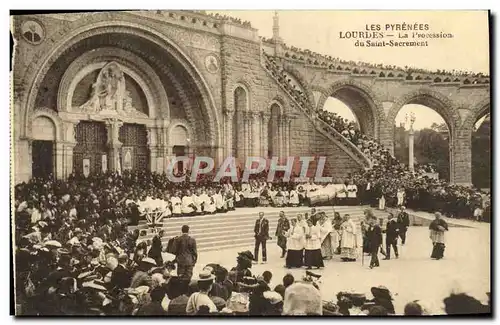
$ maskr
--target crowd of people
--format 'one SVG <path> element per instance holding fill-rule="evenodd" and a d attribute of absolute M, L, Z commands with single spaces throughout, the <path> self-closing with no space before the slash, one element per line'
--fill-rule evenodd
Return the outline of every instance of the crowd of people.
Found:
<path fill-rule="evenodd" d="M 244 21 L 239 18 L 232 17 L 227 15 L 222 15 L 218 13 L 212 14 L 214 13 L 210 13 L 209 16 L 213 17 L 219 20 L 225 21 L 229 21 L 236 24 L 242 25 L 246 27 L 252 27 L 251 23 L 248 21 Z"/>
<path fill-rule="evenodd" d="M 436 71 L 413 67 L 409 66 L 401 67 L 394 65 L 377 64 L 360 61 L 345 60 L 328 55 L 324 55 L 307 49 L 302 49 L 292 46 L 285 45 L 287 52 L 285 52 L 285 57 L 289 57 L 303 61 L 307 59 L 309 63 L 322 65 L 324 66 L 332 64 L 343 64 L 370 69 L 382 69 L 388 72 L 392 71 L 399 72 L 409 75 L 413 73 L 418 74 L 424 74 L 440 76 L 460 77 L 479 78 L 489 78 L 489 76 L 485 74 L 462 70 L 456 70 L 454 69 L 450 71 L 437 69 Z"/>
<path fill-rule="evenodd" d="M 365 293 L 339 292 L 336 296 L 338 300 L 323 301 L 321 291 L 328 289 L 321 285 L 321 275 L 306 271 L 301 280 L 288 273 L 280 281 L 274 282 L 272 271 L 265 271 L 260 274 L 252 272 L 252 263 L 256 260 L 255 255 L 248 251 L 238 253 L 235 266 L 228 270 L 225 266 L 209 262 L 194 278 L 185 268 L 181 262 L 185 257 L 177 247 L 193 241 L 189 236 L 189 226 L 183 226 L 183 235 L 172 239 L 172 248 L 161 249 L 161 238 L 164 234 L 160 231 L 149 243 L 138 241 L 138 233 L 128 233 L 122 243 L 111 238 L 121 238 L 121 229 L 111 227 L 109 231 L 110 236 L 76 228 L 59 241 L 50 238 L 59 230 L 39 222 L 33 228 L 35 235 L 23 236 L 18 243 L 15 257 L 16 263 L 16 301 L 19 315 L 62 316 L 92 315 L 97 316 L 248 316 L 309 315 L 350 316 L 383 316 L 401 314 L 412 316 L 427 315 L 424 306 L 416 301 L 409 302 L 402 311 L 396 311 L 393 302 L 394 297 L 385 286 L 372 287 L 370 299 Z M 452 294 L 443 300 L 446 314 L 488 314 L 491 307 L 466 294 Z M 348 218 L 338 223 L 334 218 L 332 226 L 340 225 L 341 231 L 351 231 Z M 342 248 L 341 252 L 347 262 L 351 252 Z M 196 263 L 197 255 L 195 250 L 190 252 L 194 259 L 189 265 Z M 313 213 L 307 222 L 312 226 Z M 320 223 L 324 223 L 325 219 L 318 214 Z"/>

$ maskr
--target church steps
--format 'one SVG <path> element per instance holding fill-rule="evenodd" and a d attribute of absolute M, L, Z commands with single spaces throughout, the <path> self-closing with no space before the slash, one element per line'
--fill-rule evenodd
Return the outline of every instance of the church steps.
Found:
<path fill-rule="evenodd" d="M 310 212 L 311 208 L 307 207 L 285 208 L 259 208 L 243 208 L 224 214 L 220 214 L 191 217 L 171 218 L 166 220 L 160 228 L 165 231 L 165 235 L 162 239 L 163 246 L 167 244 L 169 238 L 180 234 L 182 225 L 186 224 L 190 226 L 190 235 L 197 240 L 197 247 L 200 252 L 207 251 L 222 250 L 228 248 L 242 247 L 242 249 L 248 249 L 253 250 L 254 240 L 254 235 L 253 231 L 254 225 L 260 211 L 264 212 L 266 217 L 269 221 L 269 233 L 272 238 L 267 244 L 275 245 L 276 239 L 274 235 L 277 225 L 278 216 L 280 211 L 284 211 L 286 216 L 289 218 L 299 213 Z M 343 215 L 348 213 L 359 230 L 360 222 L 363 218 L 363 213 L 366 207 L 360 206 L 343 206 L 341 207 L 335 207 L 335 211 Z M 333 217 L 333 207 L 318 207 L 317 210 L 326 212 L 329 217 Z M 147 224 L 142 219 L 139 226 L 132 226 L 128 229 L 148 229 Z M 152 239 L 154 235 L 149 229 L 146 236 L 141 236 L 139 240 L 145 240 Z M 386 218 L 387 213 L 374 210 L 375 215 L 380 218 Z"/>
<path fill-rule="evenodd" d="M 248 233 L 253 234 L 253 228 L 255 224 L 255 218 L 250 219 L 228 221 L 223 224 L 218 224 L 206 223 L 194 225 L 190 223 L 190 234 L 195 237 L 198 236 L 197 238 L 211 236 L 215 235 L 216 236 L 221 232 L 227 232 Z M 177 226 L 170 225 L 161 227 L 165 232 L 167 236 L 180 233 L 181 225 Z M 278 216 L 274 219 L 268 219 L 269 221 L 270 233 L 274 233 L 277 223 Z M 363 217 L 362 213 L 351 214 L 351 218 L 354 222 L 358 222 Z M 154 234 L 148 233 L 149 234 L 140 238 L 148 239 L 152 238 Z"/>

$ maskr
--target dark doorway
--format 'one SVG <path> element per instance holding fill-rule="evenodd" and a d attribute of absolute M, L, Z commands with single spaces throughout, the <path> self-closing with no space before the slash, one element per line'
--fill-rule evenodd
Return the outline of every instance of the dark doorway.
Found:
<path fill-rule="evenodd" d="M 173 149 L 173 154 L 177 157 L 185 156 L 188 154 L 187 151 L 187 147 L 185 146 L 174 146 Z M 174 166 L 174 171 L 176 167 L 177 169 L 178 172 L 183 172 L 184 170 L 184 161 L 177 161 L 176 166 Z"/>
<path fill-rule="evenodd" d="M 32 145 L 32 173 L 33 177 L 40 177 L 45 178 L 54 173 L 53 152 L 53 141 L 37 140 L 33 140 Z"/>

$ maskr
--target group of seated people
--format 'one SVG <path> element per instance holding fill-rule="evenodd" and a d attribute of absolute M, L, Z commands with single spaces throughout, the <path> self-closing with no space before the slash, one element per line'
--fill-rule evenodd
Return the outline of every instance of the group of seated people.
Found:
<path fill-rule="evenodd" d="M 162 192 L 147 191 L 140 196 L 131 195 L 125 201 L 126 206 L 136 206 L 141 216 L 146 216 L 150 225 L 159 224 L 161 219 L 172 217 L 192 216 L 227 212 L 243 207 L 286 207 L 332 205 L 358 205 L 357 192 L 357 186 L 351 182 L 347 182 L 337 184 L 329 183 L 322 184 L 306 183 L 268 183 L 262 179 L 252 180 L 248 183 L 239 183 L 233 184 L 229 182 L 223 184 L 175 190 L 171 196 L 168 191 Z"/>

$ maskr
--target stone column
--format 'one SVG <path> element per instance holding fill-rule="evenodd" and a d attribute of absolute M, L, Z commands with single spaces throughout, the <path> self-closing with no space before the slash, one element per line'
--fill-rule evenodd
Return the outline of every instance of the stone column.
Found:
<path fill-rule="evenodd" d="M 76 142 L 65 142 L 63 145 L 63 176 L 64 179 L 68 178 L 74 171 L 73 154 L 73 150 L 76 145 Z"/>
<path fill-rule="evenodd" d="M 261 153 L 262 157 L 267 158 L 268 156 L 268 149 L 269 151 L 268 145 L 269 141 L 268 136 L 269 130 L 268 132 L 269 122 L 271 115 L 268 113 L 262 113 L 261 135 Z"/>
<path fill-rule="evenodd" d="M 284 158 L 284 147 L 285 141 L 284 137 L 285 133 L 284 131 L 285 121 L 285 116 L 281 115 L 278 120 L 277 122 L 278 132 L 278 148 L 277 152 L 279 161 L 283 156 Z"/>
<path fill-rule="evenodd" d="M 466 130 L 462 131 L 455 132 L 455 136 L 453 138 L 453 144 L 450 145 L 451 149 L 450 154 L 450 176 L 452 182 L 459 185 L 470 186 L 472 183 L 472 176 L 471 174 L 472 170 L 471 153 L 472 145 L 471 132 Z"/>
<path fill-rule="evenodd" d="M 261 116 L 260 112 L 252 112 L 252 118 L 251 122 L 252 128 L 251 127 L 252 133 L 252 137 L 251 135 L 252 141 L 252 148 L 251 153 L 252 151 L 252 156 L 260 156 L 260 149 L 261 135 L 260 133 L 261 129 L 260 122 Z"/>
<path fill-rule="evenodd" d="M 163 167 L 165 172 L 169 171 L 168 170 L 168 167 L 174 156 L 173 157 L 173 153 L 172 146 L 171 146 L 167 144 L 166 148 L 165 149 L 165 156 L 163 160 Z"/>
<path fill-rule="evenodd" d="M 148 126 L 146 130 L 147 134 L 147 143 L 150 155 L 149 159 L 150 165 L 150 171 L 153 172 L 161 172 L 161 168 L 159 165 L 158 157 L 159 155 L 158 140 L 157 127 L 155 126 Z"/>
<path fill-rule="evenodd" d="M 413 128 L 410 128 L 409 133 L 409 170 L 412 172 L 414 172 L 414 132 Z"/>
<path fill-rule="evenodd" d="M 116 172 L 118 168 L 117 160 L 120 156 L 120 150 L 123 144 L 119 140 L 119 132 L 120 128 L 123 124 L 123 122 L 118 120 L 107 120 L 106 125 L 108 137 L 108 143 L 107 141 L 108 149 L 108 171 Z M 120 162 L 120 168 L 122 171 L 121 160 Z"/>
<path fill-rule="evenodd" d="M 242 156 L 238 157 L 243 163 L 250 154 L 250 150 L 249 150 L 251 142 L 250 136 L 251 138 L 250 125 L 250 119 L 249 112 L 242 112 L 243 135 L 243 152 Z"/>
<path fill-rule="evenodd" d="M 225 137 L 226 141 L 226 157 L 229 157 L 234 155 L 233 150 L 233 125 L 234 111 L 228 110 L 225 111 L 226 121 L 226 127 L 225 129 L 226 133 Z"/>
<path fill-rule="evenodd" d="M 14 154 L 13 165 L 15 177 L 14 182 L 16 184 L 23 182 L 27 182 L 32 176 L 32 140 L 26 138 L 22 138 L 15 141 L 13 148 Z"/>
<path fill-rule="evenodd" d="M 56 143 L 57 151 L 56 150 L 57 171 L 58 169 L 57 176 L 59 178 L 66 179 L 74 172 L 73 168 L 74 164 L 73 157 L 73 150 L 77 143 L 76 138 L 76 131 L 79 121 L 64 121 L 64 130 L 63 139 L 60 143 Z"/>
<path fill-rule="evenodd" d="M 291 127 L 292 117 L 290 116 L 285 116 L 284 119 L 284 127 L 285 141 L 284 154 L 286 157 L 290 156 L 291 148 Z"/>

